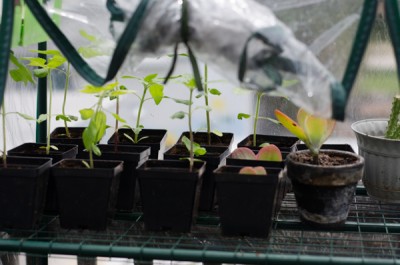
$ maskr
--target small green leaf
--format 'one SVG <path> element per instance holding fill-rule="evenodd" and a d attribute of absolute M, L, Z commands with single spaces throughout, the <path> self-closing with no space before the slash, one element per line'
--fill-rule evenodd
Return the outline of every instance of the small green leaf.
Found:
<path fill-rule="evenodd" d="M 178 111 L 180 112 L 177 112 L 170 117 L 173 119 L 183 119 L 185 117 L 186 113 L 182 111 Z"/>
<path fill-rule="evenodd" d="M 143 79 L 146 83 L 152 83 L 154 79 L 159 75 L 157 74 L 151 74 L 147 76 Z"/>
<path fill-rule="evenodd" d="M 210 94 L 218 96 L 222 94 L 218 89 L 213 88 L 209 90 L 209 92 Z"/>
<path fill-rule="evenodd" d="M 66 62 L 66 58 L 62 56 L 58 55 L 55 55 L 55 56 L 48 60 L 47 67 L 51 69 L 55 69 L 57 68 Z"/>
<path fill-rule="evenodd" d="M 61 52 L 57 50 L 28 50 L 33 53 L 43 54 L 57 56 L 55 55 L 62 56 Z"/>
<path fill-rule="evenodd" d="M 37 120 L 33 117 L 25 114 L 23 113 L 17 112 L 15 113 L 26 120 L 32 120 L 36 121 Z"/>
<path fill-rule="evenodd" d="M 190 105 L 191 103 L 191 101 L 189 100 L 176 99 L 172 99 L 177 103 L 179 104 Z"/>
<path fill-rule="evenodd" d="M 164 91 L 164 86 L 160 84 L 155 83 L 149 86 L 149 91 L 156 105 L 160 105 L 159 104 L 162 100 L 164 96 L 163 89 Z"/>
<path fill-rule="evenodd" d="M 93 153 L 97 156 L 101 156 L 101 151 L 97 145 L 93 145 L 92 148 Z"/>
<path fill-rule="evenodd" d="M 94 42 L 98 39 L 93 35 L 91 35 L 86 32 L 87 31 L 81 30 L 79 32 L 81 36 L 90 41 L 90 42 Z"/>
<path fill-rule="evenodd" d="M 198 146 L 194 145 L 194 149 L 193 151 L 195 156 L 202 156 L 206 154 L 207 152 L 205 148 L 203 147 Z"/>
<path fill-rule="evenodd" d="M 130 136 L 128 134 L 124 133 L 123 135 L 129 140 L 133 143 L 135 143 L 134 139 Z"/>
<path fill-rule="evenodd" d="M 213 130 L 212 133 L 219 137 L 222 137 L 223 135 L 223 133 L 221 131 L 217 130 Z"/>
<path fill-rule="evenodd" d="M 142 78 L 134 76 L 126 75 L 125 75 L 120 78 L 127 79 L 131 79 L 142 80 Z"/>
<path fill-rule="evenodd" d="M 56 119 L 57 121 L 61 119 L 62 120 L 67 122 L 71 122 L 71 120 L 68 116 L 60 114 L 56 116 Z"/>
<path fill-rule="evenodd" d="M 43 114 L 39 115 L 39 116 L 37 120 L 37 124 L 38 122 L 39 124 L 43 122 L 44 121 L 46 121 L 48 117 L 47 114 Z"/>
<path fill-rule="evenodd" d="M 237 117 L 237 119 L 241 120 L 244 119 L 248 119 L 252 116 L 251 115 L 244 113 L 239 113 Z"/>
<path fill-rule="evenodd" d="M 84 160 L 81 160 L 82 164 L 87 168 L 89 169 L 92 167 L 90 167 L 89 163 Z"/>
<path fill-rule="evenodd" d="M 42 58 L 30 57 L 24 57 L 20 59 L 29 61 L 29 64 L 27 64 L 31 66 L 42 67 L 42 68 L 46 67 L 46 60 Z"/>
<path fill-rule="evenodd" d="M 34 72 L 34 76 L 38 77 L 39 78 L 43 78 L 47 76 L 49 72 L 50 71 L 46 68 L 37 68 L 39 69 L 34 69 L 33 72 Z"/>
<path fill-rule="evenodd" d="M 53 145 L 50 145 L 50 148 L 57 151 L 59 150 L 57 146 Z"/>
<path fill-rule="evenodd" d="M 119 114 L 113 113 L 112 112 L 112 116 L 117 120 L 123 123 L 127 122 L 125 121 L 127 120 L 125 120 L 118 115 Z"/>
<path fill-rule="evenodd" d="M 94 110 L 92 109 L 83 109 L 79 110 L 79 111 L 81 115 L 82 120 L 86 120 L 91 118 L 93 115 L 94 114 Z"/>
<path fill-rule="evenodd" d="M 101 87 L 99 87 L 91 85 L 86 85 L 84 89 L 80 90 L 80 92 L 88 94 L 97 94 L 103 91 L 103 88 Z"/>
<path fill-rule="evenodd" d="M 208 106 L 199 106 L 193 109 L 195 110 L 192 111 L 199 109 L 203 109 L 208 112 L 212 111 L 212 108 Z"/>
<path fill-rule="evenodd" d="M 137 142 L 137 143 L 145 139 L 149 138 L 149 136 L 145 136 L 140 138 L 139 138 Z"/>

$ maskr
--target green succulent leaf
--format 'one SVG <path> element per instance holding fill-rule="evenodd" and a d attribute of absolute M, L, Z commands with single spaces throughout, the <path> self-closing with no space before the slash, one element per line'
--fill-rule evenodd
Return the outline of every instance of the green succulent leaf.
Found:
<path fill-rule="evenodd" d="M 246 147 L 239 147 L 232 152 L 231 157 L 235 159 L 240 159 L 255 160 L 257 159 L 256 156 L 252 150 Z"/>

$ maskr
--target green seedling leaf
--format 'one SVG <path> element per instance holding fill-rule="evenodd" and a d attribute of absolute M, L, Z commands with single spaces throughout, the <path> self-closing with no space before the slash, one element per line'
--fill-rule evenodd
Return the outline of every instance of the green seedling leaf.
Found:
<path fill-rule="evenodd" d="M 56 50 L 29 50 L 30 52 L 35 53 L 50 55 L 57 56 L 62 56 L 62 53 L 60 51 Z"/>
<path fill-rule="evenodd" d="M 50 145 L 50 148 L 57 151 L 59 150 L 57 146 L 53 145 Z"/>
<path fill-rule="evenodd" d="M 213 130 L 212 133 L 219 137 L 222 137 L 223 135 L 223 133 L 218 130 Z"/>
<path fill-rule="evenodd" d="M 23 113 L 17 112 L 16 113 L 16 114 L 26 120 L 30 120 L 35 121 L 37 120 L 33 117 Z"/>
<path fill-rule="evenodd" d="M 26 86 L 28 82 L 34 84 L 32 73 L 24 64 L 20 63 L 13 53 L 14 52 L 10 52 L 10 61 L 18 68 L 16 69 L 11 69 L 9 72 L 12 79 L 16 82 L 23 82 Z"/>
<path fill-rule="evenodd" d="M 251 115 L 244 113 L 239 113 L 237 117 L 237 119 L 241 120 L 244 119 L 248 119 L 252 116 Z"/>
<path fill-rule="evenodd" d="M 195 156 L 201 156 L 206 154 L 207 152 L 205 148 L 200 146 L 198 143 L 194 142 L 193 143 L 193 152 Z M 191 147 L 191 143 L 190 139 L 185 136 L 183 136 L 182 139 L 182 141 L 185 145 L 188 151 L 189 149 L 189 152 Z"/>
<path fill-rule="evenodd" d="M 137 142 L 139 142 L 145 139 L 149 138 L 149 136 L 145 136 L 140 138 L 139 138 Z"/>
<path fill-rule="evenodd" d="M 135 143 L 134 139 L 130 136 L 128 134 L 124 133 L 123 135 L 129 140 L 133 143 Z"/>
<path fill-rule="evenodd" d="M 157 74 L 151 74 L 142 79 L 144 80 L 144 81 L 148 83 L 152 83 L 154 79 L 159 75 Z"/>
<path fill-rule="evenodd" d="M 33 72 L 35 77 L 42 78 L 46 77 L 48 75 L 49 71 L 47 68 L 37 68 L 39 69 L 34 69 Z"/>
<path fill-rule="evenodd" d="M 97 38 L 93 35 L 88 34 L 86 31 L 82 30 L 79 31 L 79 32 L 81 36 L 90 41 L 91 42 L 96 42 Z"/>
<path fill-rule="evenodd" d="M 56 116 L 56 120 L 59 121 L 57 120 L 62 120 L 67 122 L 76 121 L 78 120 L 78 117 L 71 115 L 64 115 L 60 114 Z"/>
<path fill-rule="evenodd" d="M 55 69 L 57 68 L 66 62 L 66 58 L 60 55 L 55 55 L 50 59 L 48 60 L 47 67 L 51 69 Z"/>
<path fill-rule="evenodd" d="M 277 119 L 284 127 L 301 140 L 305 142 L 308 140 L 304 131 L 297 122 L 294 121 L 289 117 L 288 116 L 277 109 L 275 111 L 275 115 Z"/>
<path fill-rule="evenodd" d="M 184 85 L 190 89 L 192 89 L 192 90 L 196 88 L 197 86 L 196 87 L 196 82 L 194 78 L 192 78 L 190 79 L 182 84 L 184 84 Z"/>
<path fill-rule="evenodd" d="M 92 148 L 93 153 L 97 156 L 101 156 L 101 151 L 97 145 L 93 145 Z"/>
<path fill-rule="evenodd" d="M 178 56 L 188 57 L 188 54 L 184 53 L 179 53 Z M 169 54 L 166 56 L 170 57 L 174 57 L 174 54 Z"/>
<path fill-rule="evenodd" d="M 182 111 L 178 111 L 180 112 L 177 112 L 170 117 L 173 119 L 183 119 L 185 117 L 186 113 Z"/>
<path fill-rule="evenodd" d="M 94 112 L 94 110 L 92 109 L 83 109 L 79 110 L 81 117 L 82 120 L 86 120 L 91 118 L 93 116 Z"/>
<path fill-rule="evenodd" d="M 149 88 L 150 95 L 151 95 L 156 105 L 159 105 L 162 100 L 164 96 L 163 90 L 164 92 L 164 86 L 160 84 L 155 83 L 149 86 Z"/>
<path fill-rule="evenodd" d="M 126 75 L 125 75 L 120 78 L 127 79 L 131 79 L 142 80 L 142 78 L 134 76 Z"/>
<path fill-rule="evenodd" d="M 232 152 L 231 157 L 235 159 L 243 159 L 252 160 L 256 160 L 257 158 L 253 151 L 250 149 L 246 147 L 239 147 Z"/>
<path fill-rule="evenodd" d="M 135 135 L 137 135 L 143 130 L 144 126 L 143 125 L 139 125 L 138 127 L 132 129 Z"/>
<path fill-rule="evenodd" d="M 267 175 L 267 172 L 264 167 L 258 166 L 260 167 L 243 167 L 239 172 L 239 174 L 258 175 Z"/>
<path fill-rule="evenodd" d="M 218 96 L 222 94 L 218 89 L 214 88 L 210 89 L 209 92 L 210 94 Z"/>
<path fill-rule="evenodd" d="M 101 87 L 99 87 L 91 85 L 86 85 L 84 89 L 80 90 L 80 92 L 88 94 L 97 94 L 103 91 L 104 89 Z"/>
<path fill-rule="evenodd" d="M 46 66 L 46 60 L 42 58 L 28 57 L 24 57 L 20 59 L 29 61 L 28 65 L 31 66 L 33 66 L 45 68 Z"/>
<path fill-rule="evenodd" d="M 39 116 L 37 120 L 37 124 L 38 122 L 39 124 L 47 120 L 48 116 L 47 118 L 47 114 L 43 114 L 39 115 Z"/>
<path fill-rule="evenodd" d="M 264 147 L 269 145 L 271 144 L 266 142 L 261 144 L 260 143 L 259 147 Z"/>
<path fill-rule="evenodd" d="M 132 90 L 115 90 L 117 91 L 113 91 L 108 95 L 111 97 L 118 97 L 122 95 L 130 94 L 134 94 L 136 92 Z"/>
<path fill-rule="evenodd" d="M 212 108 L 208 106 L 199 106 L 195 108 L 194 111 L 199 109 L 203 109 L 208 112 L 212 111 Z"/>
<path fill-rule="evenodd" d="M 197 99 L 200 98 L 205 95 L 203 94 L 205 93 L 200 93 L 194 97 Z"/>
<path fill-rule="evenodd" d="M 114 113 L 112 113 L 112 116 L 117 120 L 123 123 L 127 122 L 126 121 L 125 119 L 121 118 L 118 114 Z"/>
<path fill-rule="evenodd" d="M 256 157 L 257 160 L 268 161 L 282 162 L 282 156 L 281 152 L 278 147 L 272 144 L 269 144 L 269 145 L 262 147 L 259 151 Z"/>
<path fill-rule="evenodd" d="M 187 105 L 191 105 L 191 101 L 190 100 L 176 99 L 172 99 L 177 103 Z"/>
<path fill-rule="evenodd" d="M 85 58 L 89 59 L 95 57 L 104 55 L 104 53 L 95 48 L 89 47 L 81 47 L 79 48 L 78 49 L 78 53 L 82 55 Z"/>
<path fill-rule="evenodd" d="M 90 169 L 90 167 L 89 163 L 88 163 L 84 160 L 81 161 L 84 166 L 89 169 Z"/>

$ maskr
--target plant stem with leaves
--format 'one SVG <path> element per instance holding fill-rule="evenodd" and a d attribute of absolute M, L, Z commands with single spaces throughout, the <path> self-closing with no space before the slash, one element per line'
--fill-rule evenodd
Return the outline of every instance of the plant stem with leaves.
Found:
<path fill-rule="evenodd" d="M 208 89 L 208 68 L 206 63 L 204 66 L 204 93 L 205 103 L 206 107 L 209 107 L 209 101 L 208 94 L 209 96 Z M 206 111 L 206 115 L 207 131 L 207 137 L 208 145 L 211 145 L 211 128 L 210 113 L 207 109 Z"/>

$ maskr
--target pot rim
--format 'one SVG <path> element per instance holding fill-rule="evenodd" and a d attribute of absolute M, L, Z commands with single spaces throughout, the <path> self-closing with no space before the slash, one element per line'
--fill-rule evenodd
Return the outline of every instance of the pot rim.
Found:
<path fill-rule="evenodd" d="M 358 129 L 356 129 L 356 126 L 359 124 L 371 123 L 380 122 L 388 122 L 388 119 L 386 118 L 373 118 L 369 119 L 366 119 L 357 121 L 351 124 L 351 129 L 352 129 L 354 133 L 361 135 L 365 137 L 373 138 L 382 141 L 395 142 L 399 142 L 400 140 L 396 139 L 392 139 L 386 138 L 383 136 L 379 136 L 371 135 L 361 131 Z"/>
<path fill-rule="evenodd" d="M 357 158 L 357 160 L 353 162 L 355 163 L 341 165 L 329 166 L 324 166 L 306 163 L 296 161 L 291 158 L 294 154 L 299 153 L 306 153 L 311 152 L 307 149 L 305 150 L 301 150 L 287 154 L 286 160 L 293 164 L 298 165 L 306 166 L 312 168 L 336 169 L 355 167 L 362 166 L 365 162 L 363 157 L 358 154 L 346 151 L 339 150 L 329 149 L 320 150 L 320 153 L 335 153 L 339 154 L 346 155 Z"/>

